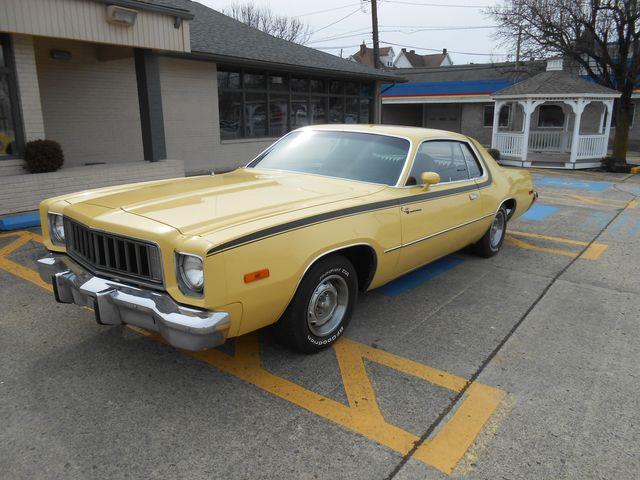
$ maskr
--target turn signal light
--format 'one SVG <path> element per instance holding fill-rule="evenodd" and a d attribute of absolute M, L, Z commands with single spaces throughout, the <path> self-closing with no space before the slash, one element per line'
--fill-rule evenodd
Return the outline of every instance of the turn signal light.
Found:
<path fill-rule="evenodd" d="M 267 278 L 271 275 L 268 269 L 263 269 L 261 270 L 249 273 L 244 275 L 244 281 L 245 283 L 249 283 L 262 279 Z"/>

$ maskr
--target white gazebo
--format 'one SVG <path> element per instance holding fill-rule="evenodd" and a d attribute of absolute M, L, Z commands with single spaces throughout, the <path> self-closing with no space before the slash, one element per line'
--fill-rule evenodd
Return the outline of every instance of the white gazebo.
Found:
<path fill-rule="evenodd" d="M 494 93 L 492 97 L 495 102 L 492 139 L 492 147 L 500 151 L 500 163 L 512 166 L 574 169 L 600 167 L 602 158 L 607 155 L 614 100 L 620 96 L 618 92 L 562 70 L 562 58 L 548 60 L 546 71 Z"/>

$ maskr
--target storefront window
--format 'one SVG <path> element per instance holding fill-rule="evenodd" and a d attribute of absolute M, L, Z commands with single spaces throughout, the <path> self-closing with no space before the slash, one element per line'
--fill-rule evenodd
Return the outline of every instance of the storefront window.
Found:
<path fill-rule="evenodd" d="M 309 124 L 308 103 L 307 98 L 299 98 L 295 97 L 292 101 L 291 108 L 291 129 L 295 129 Z"/>
<path fill-rule="evenodd" d="M 258 137 L 267 136 L 267 98 L 266 94 L 254 93 L 246 93 L 245 98 L 245 137 Z"/>
<path fill-rule="evenodd" d="M 9 37 L 5 35 L 0 35 L 0 159 L 6 156 L 19 154 L 21 149 L 21 136 L 18 131 L 19 123 L 17 119 L 17 114 L 18 110 L 15 80 L 15 75 L 11 61 Z"/>
<path fill-rule="evenodd" d="M 330 97 L 329 102 L 329 123 L 343 123 L 344 113 L 344 97 Z"/>
<path fill-rule="evenodd" d="M 350 98 L 346 98 L 345 113 L 344 123 L 350 124 L 354 124 L 358 123 L 359 115 L 359 98 Z"/>
<path fill-rule="evenodd" d="M 222 140 L 242 138 L 241 124 L 242 126 L 242 93 L 236 92 L 226 92 L 219 97 L 220 125 L 220 135 Z"/>
<path fill-rule="evenodd" d="M 311 98 L 311 120 L 310 124 L 314 125 L 327 123 L 326 110 L 326 98 Z"/>
<path fill-rule="evenodd" d="M 373 83 L 313 78 L 274 72 L 244 71 L 237 69 L 220 67 L 218 73 L 218 86 L 221 140 L 229 140 L 243 138 L 278 137 L 301 126 L 331 123 L 370 123 L 373 97 Z"/>
<path fill-rule="evenodd" d="M 270 99 L 270 108 L 269 137 L 278 137 L 284 135 L 287 131 L 289 108 L 288 109 L 289 100 L 289 96 L 274 96 L 272 95 Z"/>
<path fill-rule="evenodd" d="M 291 81 L 291 88 L 293 92 L 297 92 L 304 93 L 308 92 L 309 84 L 307 79 L 303 78 L 292 78 Z"/>

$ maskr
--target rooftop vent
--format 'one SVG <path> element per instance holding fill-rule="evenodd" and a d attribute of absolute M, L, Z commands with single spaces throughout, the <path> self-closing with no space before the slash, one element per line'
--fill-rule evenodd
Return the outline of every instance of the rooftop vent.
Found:
<path fill-rule="evenodd" d="M 559 58 L 555 57 L 557 58 L 551 58 L 547 60 L 546 69 L 546 71 L 562 71 L 563 69 L 563 58 Z"/>

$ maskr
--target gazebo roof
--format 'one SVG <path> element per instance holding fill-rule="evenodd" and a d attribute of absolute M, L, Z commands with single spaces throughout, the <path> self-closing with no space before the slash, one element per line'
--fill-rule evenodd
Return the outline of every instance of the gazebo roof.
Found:
<path fill-rule="evenodd" d="M 594 82 L 562 70 L 554 70 L 542 72 L 532 77 L 500 90 L 494 93 L 491 97 L 545 97 L 545 96 L 574 98 L 579 97 L 617 97 L 621 94 L 615 90 L 605 87 Z"/>

